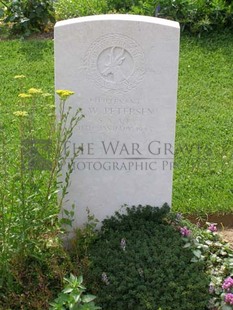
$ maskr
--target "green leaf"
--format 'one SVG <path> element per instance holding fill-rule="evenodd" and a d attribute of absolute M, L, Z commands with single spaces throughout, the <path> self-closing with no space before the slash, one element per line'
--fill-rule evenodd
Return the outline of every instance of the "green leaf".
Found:
<path fill-rule="evenodd" d="M 90 294 L 86 294 L 88 295 L 83 296 L 82 300 L 84 303 L 88 303 L 92 301 L 97 297 L 95 296 Z"/>
<path fill-rule="evenodd" d="M 73 291 L 73 288 L 67 287 L 69 288 L 65 288 L 63 291 L 65 294 L 70 293 Z"/>
<path fill-rule="evenodd" d="M 232 310 L 232 307 L 227 305 L 223 305 L 225 306 L 222 306 L 222 310 Z"/>
<path fill-rule="evenodd" d="M 71 272 L 70 277 L 71 282 L 76 281 L 77 281 L 77 277 L 75 276 L 74 276 Z"/>
<path fill-rule="evenodd" d="M 79 302 L 81 298 L 81 294 L 83 293 L 80 293 L 74 297 L 74 299 L 75 303 L 79 303 Z"/>
<path fill-rule="evenodd" d="M 198 258 L 201 258 L 201 254 L 202 254 L 200 250 L 193 250 L 193 254 Z"/>
<path fill-rule="evenodd" d="M 193 263 L 198 262 L 198 259 L 194 257 L 194 258 L 191 259 L 191 262 L 195 262 Z"/>
<path fill-rule="evenodd" d="M 64 214 L 68 216 L 70 212 L 66 209 L 63 210 Z"/>
<path fill-rule="evenodd" d="M 224 256 L 227 255 L 227 252 L 222 250 L 221 252 L 220 250 L 220 254 Z"/>
<path fill-rule="evenodd" d="M 0 9 L 0 17 L 1 19 L 4 15 L 4 11 L 1 7 Z"/>
<path fill-rule="evenodd" d="M 80 285 L 83 281 L 83 276 L 81 274 L 78 278 L 78 283 L 80 283 Z M 84 288 L 84 287 L 83 286 L 83 288 Z"/>

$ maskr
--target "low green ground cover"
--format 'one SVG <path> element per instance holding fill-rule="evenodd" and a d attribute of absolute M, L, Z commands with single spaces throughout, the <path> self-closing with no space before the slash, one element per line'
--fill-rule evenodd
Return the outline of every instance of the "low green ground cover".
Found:
<path fill-rule="evenodd" d="M 104 221 L 100 233 L 88 252 L 91 261 L 89 279 L 90 285 L 96 293 L 97 297 L 97 302 L 105 309 L 112 309 L 116 310 L 123 309 L 156 309 L 205 310 L 210 298 L 208 290 L 208 286 L 210 281 L 209 276 L 205 274 L 203 262 L 189 263 L 192 259 L 193 255 L 189 248 L 184 248 L 184 243 L 178 228 L 177 232 L 169 221 L 165 220 L 169 208 L 165 206 L 161 209 L 145 206 L 136 208 L 134 207 L 129 208 L 127 215 L 117 214 L 116 216 Z"/>
<path fill-rule="evenodd" d="M 232 177 L 233 169 L 233 155 L 232 146 L 233 142 L 232 129 L 233 116 L 232 109 L 233 94 L 232 89 L 233 77 L 232 73 L 233 45 L 233 38 L 231 34 L 219 34 L 206 37 L 196 38 L 185 36 L 181 38 L 177 116 L 176 139 L 176 147 L 173 192 L 173 206 L 174 210 L 185 213 L 193 214 L 216 213 L 214 212 L 229 213 L 233 211 L 233 189 Z M 25 90 L 33 87 L 42 88 L 44 92 L 54 93 L 54 86 L 53 44 L 52 40 L 43 40 L 39 41 L 31 40 L 0 41 L 0 59 L 1 63 L 0 72 L 0 89 L 1 93 L 0 104 L 0 120 L 12 144 L 12 151 L 17 142 L 14 138 L 16 127 L 12 119 L 12 113 L 17 109 L 18 101 L 17 96 L 20 90 L 20 83 L 14 79 L 14 75 L 23 74 L 27 77 L 24 81 Z M 49 120 L 45 114 L 41 122 L 47 123 Z"/>
<path fill-rule="evenodd" d="M 130 207 L 122 210 L 110 218 L 104 220 L 101 229 L 89 244 L 87 252 L 90 263 L 85 275 L 92 290 L 97 296 L 96 302 L 105 309 L 145 309 L 168 310 L 183 309 L 204 310 L 208 309 L 215 310 L 233 310 L 233 280 L 232 276 L 233 268 L 233 252 L 229 245 L 220 239 L 215 224 L 209 223 L 202 229 L 186 220 L 179 214 L 171 213 L 168 206 L 164 205 L 161 209 L 149 206 Z M 78 248 L 79 248 L 80 238 L 76 238 Z"/>

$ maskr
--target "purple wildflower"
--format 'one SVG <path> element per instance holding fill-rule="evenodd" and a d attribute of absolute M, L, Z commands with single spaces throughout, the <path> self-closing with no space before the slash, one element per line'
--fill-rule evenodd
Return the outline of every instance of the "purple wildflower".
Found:
<path fill-rule="evenodd" d="M 143 277 L 144 273 L 142 268 L 140 268 L 139 267 L 138 272 L 141 277 Z"/>
<path fill-rule="evenodd" d="M 225 295 L 225 299 L 224 299 L 226 303 L 231 304 L 229 305 L 233 305 L 233 294 L 232 293 L 228 293 Z"/>
<path fill-rule="evenodd" d="M 120 245 L 123 250 L 124 251 L 125 251 L 126 245 L 126 240 L 123 238 L 122 237 Z"/>
<path fill-rule="evenodd" d="M 155 13 L 155 17 L 157 17 L 158 16 L 161 9 L 161 7 L 159 3 L 158 6 L 156 8 Z"/>
<path fill-rule="evenodd" d="M 104 271 L 102 274 L 102 281 L 107 285 L 109 285 L 110 284 L 106 273 Z"/>
<path fill-rule="evenodd" d="M 225 290 L 230 291 L 230 290 L 233 286 L 233 278 L 229 277 L 225 279 L 223 283 L 222 288 Z"/>
<path fill-rule="evenodd" d="M 209 225 L 208 230 L 212 232 L 216 232 L 217 230 L 216 224 L 213 223 Z"/>
<path fill-rule="evenodd" d="M 186 237 L 190 236 L 191 232 L 191 230 L 190 230 L 186 227 L 181 227 L 180 230 L 181 235 L 184 237 Z"/>
<path fill-rule="evenodd" d="M 209 293 L 212 294 L 215 292 L 215 288 L 213 284 L 210 284 L 209 287 Z"/>

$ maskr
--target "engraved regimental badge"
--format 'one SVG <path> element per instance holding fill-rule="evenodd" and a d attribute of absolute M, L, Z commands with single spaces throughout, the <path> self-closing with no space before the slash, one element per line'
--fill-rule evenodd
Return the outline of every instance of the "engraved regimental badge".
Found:
<path fill-rule="evenodd" d="M 144 56 L 142 49 L 134 40 L 124 35 L 116 34 L 108 34 L 97 39 L 89 48 L 86 55 L 86 65 L 88 78 L 92 80 L 96 85 L 104 90 L 113 90 L 122 92 L 126 92 L 136 87 L 138 83 L 140 83 L 145 73 Z"/>

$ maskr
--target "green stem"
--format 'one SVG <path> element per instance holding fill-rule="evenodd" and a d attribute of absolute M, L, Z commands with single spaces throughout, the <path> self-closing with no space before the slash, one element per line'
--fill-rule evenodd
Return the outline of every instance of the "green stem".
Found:
<path fill-rule="evenodd" d="M 1 1 L 0 2 L 1 3 L 9 9 L 9 7 L 5 2 Z"/>
<path fill-rule="evenodd" d="M 7 223 L 6 210 L 5 206 L 6 204 L 6 198 L 5 187 L 7 183 L 7 174 L 6 167 L 7 165 L 5 164 L 7 160 L 6 151 L 6 145 L 5 136 L 2 129 L 0 129 L 1 137 L 2 144 L 1 145 L 2 150 L 1 163 L 0 162 L 1 167 L 3 167 L 1 178 L 3 181 L 4 187 L 3 185 L 0 192 L 1 206 L 1 220 L 2 240 L 2 246 L 1 253 L 2 251 L 1 259 L 1 263 L 3 267 L 3 270 L 1 270 L 4 274 L 4 276 L 8 277 L 7 269 L 8 271 L 7 261 L 9 252 L 8 251 L 8 243 L 7 232 L 9 229 L 9 223 Z"/>
<path fill-rule="evenodd" d="M 58 161 L 60 157 L 61 149 L 62 145 L 61 147 L 62 126 L 62 118 L 63 120 L 65 101 L 63 100 L 60 101 L 59 110 L 59 114 L 60 120 L 57 134 L 56 141 L 55 152 L 52 169 L 50 175 L 48 186 L 47 188 L 48 188 L 45 201 L 45 206 L 49 205 L 48 204 L 49 197 L 51 193 L 51 189 L 55 174 L 58 165 Z"/>
<path fill-rule="evenodd" d="M 19 129 L 20 133 L 21 146 L 20 147 L 20 178 L 21 194 L 21 198 L 22 216 L 22 239 L 23 253 L 24 253 L 25 247 L 25 243 L 26 237 L 25 239 L 26 233 L 26 213 L 25 196 L 25 192 L 24 173 L 24 162 L 23 145 L 22 145 L 24 134 L 23 128 L 24 126 L 23 121 L 24 120 L 20 119 Z"/>

